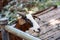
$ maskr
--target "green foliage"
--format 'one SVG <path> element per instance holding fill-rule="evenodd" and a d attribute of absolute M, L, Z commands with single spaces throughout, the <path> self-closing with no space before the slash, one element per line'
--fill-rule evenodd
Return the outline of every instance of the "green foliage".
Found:
<path fill-rule="evenodd" d="M 56 6 L 57 4 L 59 7 L 60 3 L 60 2 L 56 2 Z"/>
<path fill-rule="evenodd" d="M 21 13 L 21 10 L 25 10 L 27 13 L 28 11 L 36 11 L 37 8 L 37 11 L 45 10 L 44 9 L 49 8 L 50 6 L 52 6 L 52 5 L 60 5 L 60 1 L 55 2 L 51 0 L 37 0 L 32 2 L 28 2 L 29 3 L 23 4 L 23 7 L 21 7 L 21 9 L 20 9 L 20 7 L 19 7 L 21 4 L 17 4 L 17 6 Z M 11 5 L 9 5 L 5 7 L 6 9 L 4 10 L 5 12 L 4 13 L 6 13 L 6 17 L 8 17 L 9 18 L 9 24 L 12 23 L 12 21 L 15 21 L 17 16 L 16 15 L 17 10 L 15 10 L 13 12 L 11 12 L 9 10 L 10 7 L 11 7 Z M 7 12 L 6 11 L 7 11 Z M 9 11 L 9 12 L 8 11 Z"/>

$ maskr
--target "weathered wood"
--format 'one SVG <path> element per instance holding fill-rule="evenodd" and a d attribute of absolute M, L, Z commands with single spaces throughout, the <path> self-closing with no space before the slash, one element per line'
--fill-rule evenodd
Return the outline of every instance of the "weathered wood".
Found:
<path fill-rule="evenodd" d="M 1 38 L 2 34 L 1 36 L 1 30 L 0 32 L 0 40 L 2 40 L 2 36 Z"/>
<path fill-rule="evenodd" d="M 2 0 L 0 0 L 0 12 L 3 7 L 3 5 L 1 4 L 3 4 Z"/>
<path fill-rule="evenodd" d="M 57 5 L 54 5 L 50 7 L 41 11 L 39 11 L 33 14 L 34 15 L 38 15 L 38 14 L 42 15 L 48 12 L 57 8 Z"/>

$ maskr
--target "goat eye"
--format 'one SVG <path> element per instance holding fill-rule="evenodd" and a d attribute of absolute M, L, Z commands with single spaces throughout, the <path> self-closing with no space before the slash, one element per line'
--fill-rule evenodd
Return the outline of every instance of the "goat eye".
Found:
<path fill-rule="evenodd" d="M 39 32 L 41 31 L 40 28 L 38 28 Z"/>
<path fill-rule="evenodd" d="M 34 30 L 33 30 L 34 32 L 36 31 Z"/>

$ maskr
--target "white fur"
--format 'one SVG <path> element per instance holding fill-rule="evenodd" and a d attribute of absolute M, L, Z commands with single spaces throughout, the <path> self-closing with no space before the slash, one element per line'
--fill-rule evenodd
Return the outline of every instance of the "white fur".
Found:
<path fill-rule="evenodd" d="M 32 24 L 33 22 L 33 26 L 34 27 L 30 28 L 36 31 L 40 31 L 36 29 L 40 28 L 40 26 L 38 24 L 33 18 L 31 14 L 27 14 L 26 16 L 30 21 L 31 19 Z"/>

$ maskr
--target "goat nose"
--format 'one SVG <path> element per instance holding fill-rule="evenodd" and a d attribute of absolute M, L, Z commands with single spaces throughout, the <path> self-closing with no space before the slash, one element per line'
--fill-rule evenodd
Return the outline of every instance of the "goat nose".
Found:
<path fill-rule="evenodd" d="M 39 32 L 41 31 L 40 28 L 38 28 Z"/>

